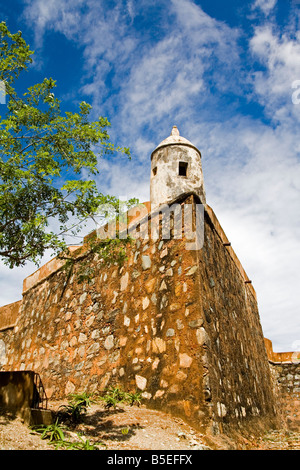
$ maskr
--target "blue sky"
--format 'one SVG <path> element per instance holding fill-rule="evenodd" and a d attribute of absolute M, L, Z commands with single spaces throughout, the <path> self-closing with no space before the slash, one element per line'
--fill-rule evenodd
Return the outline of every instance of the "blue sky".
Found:
<path fill-rule="evenodd" d="M 119 197 L 138 197 L 142 202 L 149 199 L 150 153 L 169 134 L 173 125 L 177 125 L 181 134 L 201 150 L 207 202 L 214 210 L 257 292 L 262 326 L 265 336 L 272 340 L 274 349 L 280 351 L 300 349 L 299 295 L 300 237 L 300 141 L 299 137 L 300 105 L 293 101 L 293 83 L 300 78 L 300 0 L 255 0 L 247 2 L 240 0 L 162 0 L 158 1 L 134 0 L 113 1 L 107 0 L 12 0 L 8 2 L 2 0 L 0 6 L 1 16 L 13 33 L 19 29 L 35 53 L 33 65 L 20 82 L 20 88 L 32 85 L 47 76 L 57 80 L 56 92 L 66 110 L 74 110 L 80 101 L 85 100 L 93 105 L 94 117 L 107 116 L 112 125 L 110 135 L 115 144 L 131 147 L 132 160 L 128 161 L 123 157 L 99 161 L 98 185 L 103 191 Z M 0 305 L 21 299 L 22 279 L 37 268 L 29 264 L 24 268 L 11 271 L 2 266 L 0 272 L 1 287 Z"/>

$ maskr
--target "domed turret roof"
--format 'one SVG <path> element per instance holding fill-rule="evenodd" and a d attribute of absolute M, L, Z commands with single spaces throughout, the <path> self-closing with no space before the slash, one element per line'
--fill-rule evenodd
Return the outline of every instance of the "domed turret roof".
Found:
<path fill-rule="evenodd" d="M 177 126 L 173 126 L 171 133 L 171 135 L 162 141 L 154 150 L 151 155 L 160 148 L 170 145 L 184 145 L 189 146 L 195 148 L 200 154 L 200 152 L 195 145 L 185 138 L 181 136 L 180 135 Z"/>

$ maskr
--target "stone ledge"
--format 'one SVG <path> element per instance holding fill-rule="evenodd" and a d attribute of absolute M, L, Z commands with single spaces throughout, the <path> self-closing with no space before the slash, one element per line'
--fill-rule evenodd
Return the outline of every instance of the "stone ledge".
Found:
<path fill-rule="evenodd" d="M 295 351 L 295 352 L 289 351 L 291 352 L 274 352 L 271 340 L 264 338 L 267 353 L 268 359 L 270 363 L 275 365 L 286 364 L 300 364 L 300 352 Z M 293 358 L 294 354 L 298 356 L 298 358 Z"/>
<path fill-rule="evenodd" d="M 0 331 L 2 331 L 14 327 L 19 314 L 22 302 L 22 300 L 19 300 L 19 301 L 0 307 Z"/>
<path fill-rule="evenodd" d="M 56 272 L 60 270 L 65 263 L 65 261 L 55 257 L 50 260 L 38 269 L 33 273 L 24 279 L 23 284 L 23 294 L 33 287 L 47 279 L 51 275 Z M 72 252 L 80 251 L 82 249 L 82 245 L 78 246 L 71 246 L 67 248 Z"/>

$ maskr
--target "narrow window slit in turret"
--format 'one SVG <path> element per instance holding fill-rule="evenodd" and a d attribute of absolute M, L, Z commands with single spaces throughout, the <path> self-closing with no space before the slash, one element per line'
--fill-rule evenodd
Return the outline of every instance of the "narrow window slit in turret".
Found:
<path fill-rule="evenodd" d="M 188 164 L 187 162 L 179 162 L 179 176 L 185 176 L 186 178 L 187 174 L 187 170 Z"/>

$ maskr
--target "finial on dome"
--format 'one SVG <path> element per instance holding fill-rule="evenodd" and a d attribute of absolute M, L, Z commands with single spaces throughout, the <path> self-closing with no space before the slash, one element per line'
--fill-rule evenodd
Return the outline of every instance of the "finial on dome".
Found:
<path fill-rule="evenodd" d="M 172 135 L 174 136 L 175 135 L 179 136 L 180 134 L 179 135 L 179 131 L 177 127 L 177 126 L 174 125 L 172 129 L 171 134 Z"/>

